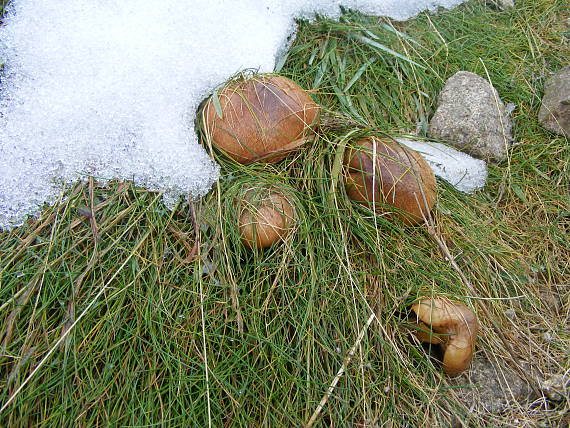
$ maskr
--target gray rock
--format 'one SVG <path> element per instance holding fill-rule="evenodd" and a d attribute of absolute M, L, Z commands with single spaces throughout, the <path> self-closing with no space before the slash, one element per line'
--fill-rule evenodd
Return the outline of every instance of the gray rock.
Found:
<path fill-rule="evenodd" d="M 558 134 L 570 137 L 570 65 L 564 68 L 548 80 L 545 85 L 545 91 L 538 117 L 541 125 L 548 130 Z"/>
<path fill-rule="evenodd" d="M 500 5 L 504 8 L 502 9 L 512 8 L 516 5 L 515 4 L 514 0 L 499 0 Z"/>
<path fill-rule="evenodd" d="M 514 0 L 494 0 L 493 3 L 501 9 L 505 10 L 511 8 L 512 8 L 516 5 L 515 4 Z"/>
<path fill-rule="evenodd" d="M 542 391 L 550 400 L 555 401 L 562 401 L 565 399 L 570 400 L 570 372 L 565 376 L 561 374 L 554 375 L 544 380 L 540 383 L 540 387 Z"/>
<path fill-rule="evenodd" d="M 508 148 L 512 141 L 512 123 L 506 112 L 505 106 L 495 89 L 484 79 L 473 73 L 465 71 L 460 71 L 448 79 L 440 95 L 437 109 L 430 123 L 429 136 L 433 138 L 443 140 L 463 151 L 481 159 L 500 161 L 506 158 Z"/>
<path fill-rule="evenodd" d="M 449 383 L 454 387 L 459 399 L 469 408 L 478 413 L 499 414 L 512 407 L 529 402 L 533 397 L 533 392 L 531 386 L 510 368 L 497 362 L 493 362 L 481 356 L 476 356 L 468 370 L 458 377 L 450 379 Z"/>

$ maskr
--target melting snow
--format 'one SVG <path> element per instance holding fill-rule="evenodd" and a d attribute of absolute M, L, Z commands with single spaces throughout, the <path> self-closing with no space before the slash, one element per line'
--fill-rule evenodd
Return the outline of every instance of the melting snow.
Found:
<path fill-rule="evenodd" d="M 294 19 L 318 14 L 337 17 L 341 4 L 369 14 L 386 15 L 400 20 L 411 17 L 421 10 L 439 5 L 452 7 L 462 0 L 288 0 L 160 0 L 13 0 L 0 33 L 0 62 L 6 62 L 0 86 L 0 230 L 21 225 L 27 215 L 37 214 L 44 203 L 54 203 L 63 186 L 91 175 L 103 179 L 127 179 L 149 189 L 162 190 L 172 205 L 180 195 L 202 196 L 218 177 L 218 169 L 198 143 L 194 128 L 195 111 L 201 100 L 228 77 L 245 68 L 257 68 L 264 73 L 273 69 L 276 57 L 294 31 Z"/>
<path fill-rule="evenodd" d="M 430 166 L 436 175 L 445 180 L 461 191 L 467 193 L 472 193 L 477 190 L 484 187 L 487 176 L 487 170 L 486 163 L 482 160 L 476 159 L 464 153 L 439 143 L 423 141 L 415 141 L 404 139 L 397 139 L 398 142 L 420 153 Z"/>

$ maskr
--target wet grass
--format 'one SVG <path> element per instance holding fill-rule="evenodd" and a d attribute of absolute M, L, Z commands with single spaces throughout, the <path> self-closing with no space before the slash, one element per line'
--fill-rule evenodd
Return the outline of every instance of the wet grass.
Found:
<path fill-rule="evenodd" d="M 346 369 L 317 419 L 318 426 L 448 426 L 460 419 L 470 426 L 512 425 L 514 413 L 523 425 L 561 426 L 570 404 L 537 396 L 533 403 L 515 403 L 503 414 L 472 413 L 459 399 L 438 365 L 414 339 L 407 328 L 409 305 L 420 296 L 442 294 L 465 303 L 476 311 L 483 326 L 477 353 L 517 367 L 533 367 L 531 381 L 562 373 L 570 367 L 570 208 L 568 190 L 570 159 L 568 140 L 541 129 L 536 119 L 545 79 L 566 64 L 570 53 L 564 0 L 519 0 L 514 10 L 500 11 L 477 0 L 440 15 L 423 14 L 404 24 L 346 11 L 340 21 L 303 22 L 280 72 L 303 85 L 329 112 L 340 112 L 303 152 L 276 165 L 242 167 L 218 157 L 223 177 L 207 197 L 168 212 L 158 195 L 118 182 L 99 187 L 91 179 L 62 195 L 62 202 L 13 232 L 0 234 L 0 401 L 6 405 L 0 414 L 2 426 L 220 426 L 299 426 L 308 422 L 341 367 Z M 407 226 L 370 213 L 346 199 L 336 157 L 344 137 L 356 129 L 424 136 L 444 80 L 460 69 L 474 72 L 492 81 L 504 101 L 514 104 L 515 143 L 506 162 L 491 166 L 487 187 L 473 195 L 461 194 L 440 180 L 432 228 Z M 249 251 L 239 242 L 233 202 L 243 187 L 260 183 L 279 183 L 291 193 L 299 219 L 296 231 L 283 244 L 264 251 Z"/>

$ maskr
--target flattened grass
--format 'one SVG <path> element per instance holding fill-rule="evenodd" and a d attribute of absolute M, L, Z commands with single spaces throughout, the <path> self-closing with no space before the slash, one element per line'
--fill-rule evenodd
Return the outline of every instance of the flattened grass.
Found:
<path fill-rule="evenodd" d="M 544 131 L 536 121 L 544 80 L 567 61 L 569 50 L 564 0 L 519 0 L 514 10 L 498 11 L 477 0 L 440 15 L 422 14 L 407 24 L 346 12 L 339 23 L 323 19 L 302 24 L 280 72 L 305 86 L 330 111 L 340 111 L 343 117 L 329 115 L 315 142 L 298 155 L 276 165 L 242 167 L 221 158 L 223 178 L 205 199 L 168 212 L 157 195 L 116 182 L 104 187 L 88 182 L 68 191 L 61 203 L 20 229 L 0 235 L 1 403 L 14 399 L 0 414 L 3 426 L 207 426 L 299 426 L 308 421 L 358 339 L 372 313 L 376 314 L 317 420 L 321 426 L 449 426 L 458 417 L 471 426 L 511 425 L 514 412 L 522 423 L 561 425 L 569 402 L 554 403 L 538 397 L 533 405 L 514 403 L 505 415 L 474 414 L 459 400 L 438 366 L 413 339 L 406 327 L 409 304 L 422 295 L 443 294 L 466 303 L 476 310 L 483 326 L 477 353 L 508 362 L 530 366 L 542 376 L 564 373 L 570 365 L 570 261 L 569 140 Z M 440 180 L 434 232 L 446 244 L 461 272 L 452 267 L 425 226 L 407 227 L 348 202 L 344 194 L 339 163 L 343 139 L 356 130 L 423 135 L 444 81 L 458 70 L 468 70 L 490 78 L 504 101 L 514 103 L 515 143 L 506 162 L 491 167 L 487 188 L 473 195 L 461 194 Z M 296 232 L 282 245 L 263 251 L 246 251 L 238 238 L 232 199 L 242 186 L 260 182 L 281 182 L 293 192 L 300 220 Z M 499 325 L 507 347 L 492 325 Z M 387 48 L 406 57 L 395 57 Z M 462 276 L 475 288 L 471 291 Z"/>

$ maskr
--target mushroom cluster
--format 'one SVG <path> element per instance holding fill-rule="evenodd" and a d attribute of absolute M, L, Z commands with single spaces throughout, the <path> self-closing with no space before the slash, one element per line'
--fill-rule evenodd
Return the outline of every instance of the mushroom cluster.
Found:
<path fill-rule="evenodd" d="M 321 109 L 301 87 L 287 78 L 271 74 L 244 76 L 231 80 L 207 100 L 202 111 L 202 129 L 212 146 L 237 162 L 246 165 L 256 162 L 269 163 L 279 162 L 312 139 Z M 436 181 L 432 170 L 420 154 L 390 138 L 368 136 L 351 142 L 343 154 L 343 178 L 348 198 L 379 213 L 396 218 L 409 225 L 417 224 L 427 219 L 436 201 Z M 411 307 L 416 316 L 417 336 L 420 341 L 440 345 L 444 352 L 443 369 L 450 376 L 458 375 L 468 367 L 473 355 L 479 324 L 473 312 L 463 304 L 444 298 L 424 298 Z M 295 228 L 297 221 L 293 195 L 274 185 L 260 183 L 257 179 L 254 185 L 241 186 L 231 208 L 235 211 L 240 240 L 246 247 L 263 249 L 284 240 Z"/>

